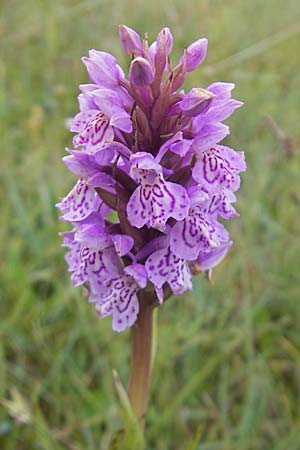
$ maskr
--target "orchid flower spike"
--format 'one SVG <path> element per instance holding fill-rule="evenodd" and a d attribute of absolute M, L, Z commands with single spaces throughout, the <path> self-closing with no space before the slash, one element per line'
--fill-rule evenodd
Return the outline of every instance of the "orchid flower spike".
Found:
<path fill-rule="evenodd" d="M 140 291 L 153 292 L 157 303 L 162 303 L 170 294 L 179 295 L 192 288 L 192 275 L 210 270 L 222 261 L 232 243 L 221 218 L 227 220 L 238 215 L 233 205 L 236 200 L 235 193 L 240 187 L 239 173 L 246 170 L 244 155 L 220 143 L 229 133 L 229 127 L 222 123 L 243 103 L 230 98 L 234 84 L 221 82 L 191 89 L 187 94 L 181 88 L 187 74 L 198 68 L 205 58 L 207 50 L 207 39 L 201 38 L 187 47 L 177 64 L 169 64 L 174 39 L 168 27 L 161 29 L 155 42 L 150 45 L 131 28 L 121 25 L 119 29 L 121 42 L 131 62 L 127 79 L 114 56 L 103 51 L 92 50 L 82 60 L 86 67 L 90 81 L 80 86 L 79 103 L 80 112 L 73 118 L 70 129 L 74 134 L 72 147 L 63 161 L 77 178 L 74 188 L 57 205 L 61 212 L 61 220 L 70 222 L 72 230 L 62 233 L 63 243 L 69 250 L 65 256 L 74 286 L 84 285 L 99 317 L 112 316 L 112 328 L 119 333 L 134 324 L 141 308 Z"/>

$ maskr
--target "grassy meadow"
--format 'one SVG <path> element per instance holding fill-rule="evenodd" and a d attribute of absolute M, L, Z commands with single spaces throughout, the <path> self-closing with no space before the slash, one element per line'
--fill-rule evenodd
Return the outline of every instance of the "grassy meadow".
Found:
<path fill-rule="evenodd" d="M 78 288 L 73 288 L 69 280 L 58 233 L 64 229 L 53 204 L 73 186 L 74 178 L 61 162 L 65 146 L 71 145 L 71 135 L 63 123 L 77 111 L 78 83 L 87 82 L 87 74 L 79 58 L 93 48 L 110 51 L 128 68 L 128 63 L 118 41 L 118 23 L 124 23 L 142 32 L 147 31 L 151 41 L 164 25 L 170 26 L 175 39 L 173 62 L 190 42 L 205 36 L 209 39 L 208 57 L 200 69 L 187 78 L 186 89 L 219 80 L 236 82 L 234 97 L 246 102 L 228 122 L 232 133 L 225 143 L 246 152 L 248 170 L 244 175 L 237 205 L 240 216 L 228 225 L 235 244 L 224 261 L 213 273 L 213 287 L 202 277 L 194 278 L 194 291 L 183 298 L 174 298 L 159 310 L 158 351 L 154 367 L 146 425 L 146 450 L 300 450 L 300 57 L 300 0 L 185 0 L 80 0 L 2 0 L 0 4 L 0 123 L 1 145 L 0 184 L 0 309 L 0 450 L 107 450 L 114 434 L 124 425 L 112 377 L 115 368 L 126 386 L 129 369 L 129 332 L 118 335 L 112 332 L 110 319 L 100 321 Z"/>

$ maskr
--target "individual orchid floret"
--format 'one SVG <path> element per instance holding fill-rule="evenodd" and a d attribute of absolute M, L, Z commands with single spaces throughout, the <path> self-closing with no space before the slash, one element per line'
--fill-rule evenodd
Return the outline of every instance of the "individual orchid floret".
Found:
<path fill-rule="evenodd" d="M 146 276 L 145 269 L 140 265 L 138 265 L 125 267 L 125 273 L 107 282 L 100 296 L 94 295 L 91 300 L 96 302 L 96 310 L 100 318 L 112 315 L 112 327 L 114 331 L 120 332 L 133 325 L 136 320 L 139 310 L 139 304 L 137 294 L 138 290 L 145 287 L 147 278 Z M 142 275 L 142 269 L 145 273 Z"/>
<path fill-rule="evenodd" d="M 59 202 L 56 206 L 61 210 L 63 214 L 61 218 L 66 221 L 76 222 L 84 220 L 86 218 L 95 210 L 97 203 L 99 204 L 99 199 L 97 197 L 93 188 L 89 186 L 83 178 L 80 178 L 69 194 Z"/>
<path fill-rule="evenodd" d="M 140 152 L 132 155 L 131 159 L 132 163 L 130 175 L 139 185 L 133 193 L 127 205 L 127 212 L 128 218 L 132 225 L 138 228 L 142 227 L 146 224 L 151 227 L 164 232 L 166 221 L 171 217 L 178 220 L 182 220 L 187 214 L 189 204 L 189 200 L 185 188 L 175 183 L 165 181 L 162 168 L 154 159 L 152 155 L 144 152 Z"/>
<path fill-rule="evenodd" d="M 225 146 L 216 145 L 216 146 L 201 153 L 193 169 L 193 179 L 207 188 L 214 191 L 221 190 L 224 188 L 229 189 L 234 192 L 239 189 L 240 181 L 239 172 L 246 170 L 245 160 L 243 152 L 237 152 Z"/>
<path fill-rule="evenodd" d="M 136 320 L 139 310 L 139 304 L 137 294 L 139 288 L 133 277 L 126 274 L 107 282 L 107 289 L 105 292 L 105 301 L 96 302 L 96 310 L 100 318 L 103 318 L 112 315 L 112 327 L 114 331 L 120 332 L 133 325 Z"/>
<path fill-rule="evenodd" d="M 92 92 L 92 96 L 96 105 L 101 110 L 93 110 L 83 111 L 76 115 L 71 124 L 70 131 L 78 133 L 73 139 L 73 144 L 75 148 L 84 147 L 84 151 L 91 154 L 96 152 L 107 143 L 114 141 L 114 128 L 127 132 L 132 131 L 132 124 L 129 115 L 122 102 L 114 91 L 107 89 L 98 89 Z"/>
<path fill-rule="evenodd" d="M 104 113 L 97 110 L 91 110 L 89 111 L 80 113 L 75 117 L 70 129 L 72 131 L 78 133 L 73 139 L 73 144 L 75 148 L 77 148 L 84 145 L 87 153 L 92 153 L 98 150 L 106 142 L 112 141 L 114 137 L 114 132 L 109 119 Z"/>
<path fill-rule="evenodd" d="M 91 292 L 98 292 L 99 288 L 101 291 L 105 283 L 116 275 L 119 271 L 119 262 L 114 250 L 110 247 L 103 249 L 88 247 L 81 247 L 80 264 L 76 271 L 73 273 L 72 278 L 74 285 L 79 285 L 88 282 L 91 290 Z"/>
<path fill-rule="evenodd" d="M 93 84 L 104 86 L 108 88 L 114 88 L 118 87 L 120 78 L 124 78 L 124 73 L 118 64 L 116 58 L 110 54 L 105 52 L 98 51 L 93 49 L 89 53 L 89 57 L 83 57 L 82 60 L 86 66 L 91 80 Z"/>
<path fill-rule="evenodd" d="M 197 205 L 191 207 L 188 216 L 182 221 L 176 223 L 170 233 L 170 245 L 171 249 L 176 256 L 193 261 L 198 257 L 200 251 L 207 252 L 217 248 L 221 244 L 215 224 L 201 212 L 201 206 Z M 223 227 L 220 223 L 219 227 Z"/>
<path fill-rule="evenodd" d="M 180 295 L 192 288 L 192 275 L 211 270 L 224 258 L 232 243 L 225 227 L 221 221 L 239 216 L 235 208 L 236 192 L 240 186 L 240 173 L 246 169 L 244 154 L 225 146 L 222 142 L 230 133 L 229 127 L 222 122 L 243 104 L 232 98 L 233 83 L 215 82 L 206 87 L 195 87 L 186 93 L 182 88 L 186 76 L 204 61 L 207 50 L 207 39 L 202 38 L 187 46 L 179 61 L 172 61 L 173 36 L 166 26 L 159 32 L 156 41 L 148 44 L 147 34 L 142 41 L 137 31 L 120 24 L 119 32 L 122 45 L 129 58 L 129 70 L 126 76 L 113 55 L 102 51 L 92 50 L 82 60 L 87 69 L 89 80 L 80 86 L 79 111 L 70 122 L 70 129 L 74 134 L 73 147 L 63 161 L 78 180 L 70 193 L 57 204 L 61 212 L 61 220 L 70 222 L 72 231 L 62 233 L 64 246 L 69 248 L 66 259 L 74 286 L 83 285 L 90 302 L 94 302 L 99 318 L 111 316 L 113 329 L 120 332 L 132 326 L 139 318 L 146 305 L 152 308 L 167 299 L 171 294 Z"/>
<path fill-rule="evenodd" d="M 153 253 L 147 260 L 145 266 L 149 280 L 154 284 L 155 288 L 160 289 L 167 283 L 175 295 L 181 295 L 187 290 L 192 290 L 191 273 L 188 264 L 185 258 L 176 257 L 169 247 L 167 247 Z"/>

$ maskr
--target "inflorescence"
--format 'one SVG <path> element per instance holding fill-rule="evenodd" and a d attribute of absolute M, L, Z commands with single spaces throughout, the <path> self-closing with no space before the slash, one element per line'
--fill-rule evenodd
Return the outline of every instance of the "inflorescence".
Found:
<path fill-rule="evenodd" d="M 246 170 L 244 154 L 219 144 L 229 133 L 229 127 L 222 123 L 242 103 L 230 97 L 234 84 L 221 82 L 212 83 L 206 89 L 194 88 L 186 93 L 180 89 L 188 72 L 194 71 L 205 59 L 207 48 L 207 39 L 201 39 L 188 46 L 174 69 L 169 59 L 174 39 L 168 27 L 161 30 L 155 42 L 148 46 L 147 37 L 142 40 L 134 30 L 122 25 L 120 29 L 121 42 L 131 61 L 127 79 L 114 56 L 106 52 L 91 50 L 88 57 L 83 57 L 91 82 L 80 86 L 79 105 L 80 111 L 72 120 L 70 130 L 74 132 L 73 149 L 67 149 L 69 155 L 63 158 L 65 164 L 79 179 L 69 194 L 57 204 L 62 213 L 61 220 L 72 223 L 73 231 L 63 232 L 63 245 L 69 248 L 66 258 L 74 286 L 84 285 L 88 289 L 90 302 L 94 302 L 99 318 L 112 315 L 112 326 L 115 331 L 121 331 L 133 325 L 139 312 L 138 292 L 143 289 L 155 291 L 158 304 L 171 294 L 179 295 L 192 288 L 191 275 L 209 270 L 221 261 L 232 244 L 227 231 L 219 219 L 230 219 L 238 215 L 233 206 L 240 183 L 239 172 Z"/>

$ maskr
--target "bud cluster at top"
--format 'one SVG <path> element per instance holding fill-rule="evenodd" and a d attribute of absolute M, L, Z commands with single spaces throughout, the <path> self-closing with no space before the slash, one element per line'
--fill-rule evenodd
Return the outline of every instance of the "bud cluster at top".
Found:
<path fill-rule="evenodd" d="M 89 73 L 90 83 L 81 85 L 79 99 L 80 112 L 72 120 L 70 130 L 74 133 L 72 150 L 67 148 L 69 155 L 63 158 L 65 164 L 79 179 L 69 194 L 58 203 L 62 220 L 71 222 L 73 229 L 63 233 L 63 245 L 69 248 L 66 258 L 74 286 L 84 285 L 88 289 L 90 302 L 94 302 L 99 317 L 111 316 L 114 331 L 121 331 L 133 325 L 139 312 L 139 291 L 144 289 L 156 292 L 157 303 L 161 303 L 171 293 L 179 295 L 192 288 L 191 275 L 209 270 L 221 261 L 232 243 L 224 226 L 219 220 L 238 216 L 233 204 L 240 185 L 239 172 L 246 169 L 243 153 L 219 144 L 229 133 L 229 127 L 222 123 L 242 103 L 231 98 L 233 83 L 215 82 L 205 88 L 194 88 L 186 93 L 181 88 L 187 73 L 195 70 L 206 57 L 207 39 L 200 39 L 186 48 L 178 63 L 173 68 L 169 57 L 174 42 L 169 28 L 162 29 L 153 43 L 149 46 L 146 37 L 142 40 L 134 30 L 122 25 L 120 29 L 120 38 L 125 51 L 131 59 L 128 79 L 112 54 L 90 49 L 89 56 L 81 58 Z"/>

